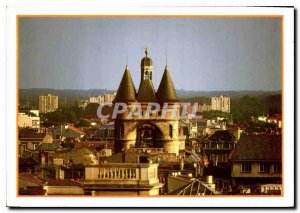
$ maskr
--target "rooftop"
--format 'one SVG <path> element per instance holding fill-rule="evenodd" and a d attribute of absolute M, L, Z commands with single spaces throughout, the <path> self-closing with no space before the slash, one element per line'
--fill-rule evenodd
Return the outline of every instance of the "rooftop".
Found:
<path fill-rule="evenodd" d="M 282 135 L 249 135 L 243 134 L 240 138 L 236 146 L 236 148 L 233 152 L 231 156 L 231 161 L 247 161 L 245 160 L 254 161 L 259 161 L 257 160 L 266 161 L 277 161 L 282 159 Z"/>

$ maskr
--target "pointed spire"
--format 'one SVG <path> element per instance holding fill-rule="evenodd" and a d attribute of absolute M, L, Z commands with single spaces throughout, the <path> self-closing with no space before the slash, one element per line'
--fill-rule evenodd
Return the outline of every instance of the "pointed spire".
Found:
<path fill-rule="evenodd" d="M 140 86 L 139 89 L 137 99 L 138 102 L 156 102 L 156 97 L 154 87 L 152 83 L 153 82 L 148 79 L 142 81 Z"/>
<path fill-rule="evenodd" d="M 126 67 L 120 84 L 117 92 L 116 97 L 114 100 L 114 102 L 134 102 L 136 101 L 135 96 L 136 98 L 136 92 L 132 79 L 130 72 L 127 65 L 126 66 Z"/>
<path fill-rule="evenodd" d="M 177 97 L 173 82 L 171 77 L 169 73 L 167 65 L 166 65 L 164 73 L 158 89 L 157 92 L 157 98 L 158 102 L 162 103 L 165 102 L 178 102 L 179 100 Z"/>

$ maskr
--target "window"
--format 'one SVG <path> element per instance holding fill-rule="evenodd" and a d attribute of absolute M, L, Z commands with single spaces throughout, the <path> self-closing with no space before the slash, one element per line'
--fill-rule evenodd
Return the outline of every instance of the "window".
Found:
<path fill-rule="evenodd" d="M 169 125 L 169 134 L 172 139 L 173 137 L 173 129 L 172 125 Z"/>
<path fill-rule="evenodd" d="M 270 172 L 270 165 L 267 163 L 260 163 L 259 172 Z"/>
<path fill-rule="evenodd" d="M 223 148 L 223 144 L 219 143 L 217 145 L 217 149 L 222 149 Z"/>
<path fill-rule="evenodd" d="M 26 150 L 26 144 L 22 144 L 22 150 Z"/>
<path fill-rule="evenodd" d="M 274 172 L 276 172 L 280 173 L 282 171 L 282 167 L 281 163 L 275 163 L 274 166 Z"/>
<path fill-rule="evenodd" d="M 241 168 L 241 172 L 251 172 L 251 163 L 249 162 L 244 162 L 246 163 L 242 163 Z"/>
<path fill-rule="evenodd" d="M 147 70 L 145 73 L 145 79 L 144 77 L 145 80 L 149 79 L 149 72 Z"/>

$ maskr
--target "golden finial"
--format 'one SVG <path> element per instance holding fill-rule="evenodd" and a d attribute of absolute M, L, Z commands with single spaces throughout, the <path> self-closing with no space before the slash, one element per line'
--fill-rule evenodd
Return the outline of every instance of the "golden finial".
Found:
<path fill-rule="evenodd" d="M 147 47 L 145 47 L 145 52 L 147 58 L 149 48 Z"/>

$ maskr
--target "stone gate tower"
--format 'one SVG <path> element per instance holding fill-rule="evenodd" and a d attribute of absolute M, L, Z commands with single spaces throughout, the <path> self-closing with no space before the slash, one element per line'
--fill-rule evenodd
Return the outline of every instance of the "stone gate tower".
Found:
<path fill-rule="evenodd" d="M 156 93 L 152 81 L 153 69 L 153 64 L 152 60 L 148 55 L 148 49 L 145 50 L 145 56 L 141 61 L 141 79 L 138 91 L 137 93 L 129 70 L 127 66 L 126 67 L 113 104 L 120 103 L 127 103 L 127 111 L 121 114 L 118 114 L 115 120 L 115 153 L 135 147 L 144 147 L 163 148 L 168 153 L 174 153 L 178 155 L 179 151 L 178 129 L 179 121 L 179 115 L 178 104 L 179 100 L 177 97 L 175 89 L 169 72 L 166 65 L 159 87 Z M 160 110 L 147 116 L 146 113 L 148 103 L 154 103 L 159 104 Z M 135 108 L 137 103 L 141 105 L 141 110 L 133 115 L 129 113 L 139 110 Z M 165 112 L 163 112 L 163 106 L 165 106 Z M 142 118 L 138 116 L 139 112 L 142 116 Z M 172 112 L 173 109 L 176 113 Z"/>

